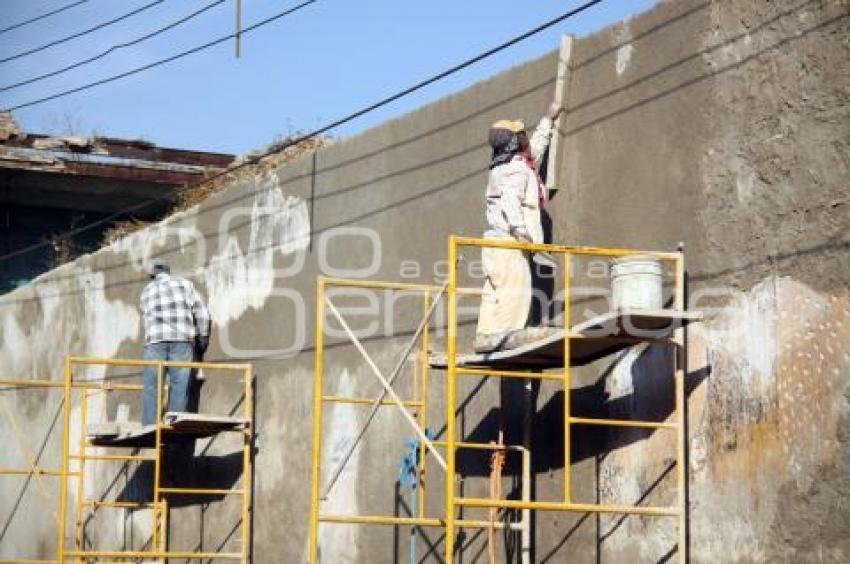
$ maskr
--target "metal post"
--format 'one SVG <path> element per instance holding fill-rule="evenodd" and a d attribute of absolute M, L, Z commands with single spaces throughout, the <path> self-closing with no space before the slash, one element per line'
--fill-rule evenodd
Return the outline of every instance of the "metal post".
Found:
<path fill-rule="evenodd" d="M 315 342 L 314 387 L 312 431 L 311 485 L 310 498 L 310 519 L 308 549 L 308 564 L 318 564 L 318 559 L 319 493 L 322 402 L 323 347 L 324 321 L 325 281 L 320 276 L 317 282 L 316 299 Z"/>
<path fill-rule="evenodd" d="M 424 430 L 427 426 L 427 421 L 429 381 L 428 351 L 430 344 L 429 322 L 423 327 L 420 360 L 421 371 L 419 399 L 422 403 L 419 410 L 418 419 L 419 426 Z M 427 450 L 424 443 L 420 443 L 419 464 L 417 483 L 417 509 L 419 518 L 425 518 L 425 458 Z M 431 295 L 426 291 L 423 300 L 423 317 L 429 319 L 431 308 Z"/>
<path fill-rule="evenodd" d="M 160 545 L 164 551 L 167 551 L 168 541 L 168 516 L 169 508 L 167 499 L 163 499 L 159 504 L 161 513 L 160 524 Z"/>
<path fill-rule="evenodd" d="M 251 495 L 252 489 L 252 460 L 253 430 L 254 422 L 252 418 L 253 412 L 253 401 L 252 372 L 249 366 L 244 373 L 244 388 L 245 398 L 244 407 L 245 419 L 248 423 L 243 433 L 243 490 L 242 499 L 241 538 L 242 564 L 248 564 L 250 538 L 249 533 L 250 522 L 249 513 L 252 501 Z"/>
<path fill-rule="evenodd" d="M 157 381 L 156 396 L 155 429 L 155 447 L 153 500 L 152 511 L 153 527 L 151 539 L 152 552 L 156 552 L 159 550 L 158 541 L 158 534 L 160 506 L 160 479 L 162 452 L 162 419 L 163 387 L 163 375 L 164 365 L 163 361 L 156 361 L 156 377 Z"/>
<path fill-rule="evenodd" d="M 84 542 L 83 509 L 85 500 L 84 491 L 84 473 L 86 461 L 86 442 L 87 442 L 85 430 L 87 429 L 87 403 L 89 390 L 83 389 L 81 392 L 80 409 L 81 415 L 81 427 L 82 431 L 80 434 L 79 447 L 77 480 L 76 521 L 75 550 L 81 551 L 85 549 Z"/>
<path fill-rule="evenodd" d="M 569 252 L 564 252 L 563 310 L 564 338 L 563 383 L 564 397 L 563 401 L 564 409 L 564 503 L 571 503 L 571 380 L 570 366 L 571 362 L 571 299 L 570 295 L 571 275 L 571 256 Z"/>
<path fill-rule="evenodd" d="M 673 340 L 675 369 L 675 394 L 677 429 L 677 472 L 678 494 L 678 547 L 679 561 L 684 564 L 687 560 L 687 501 L 686 497 L 687 479 L 687 470 L 685 465 L 687 444 L 686 429 L 686 401 L 684 380 L 685 376 L 684 355 L 684 329 L 681 325 L 675 332 Z M 675 261 L 676 279 L 674 305 L 675 309 L 683 312 L 685 308 L 684 291 L 684 257 L 681 251 Z"/>
<path fill-rule="evenodd" d="M 522 564 L 531 564 L 531 511 L 526 507 L 521 510 L 521 540 L 520 547 Z M 521 450 L 522 462 L 521 500 L 528 504 L 531 500 L 531 460 L 530 445 Z"/>
<path fill-rule="evenodd" d="M 64 564 L 65 558 L 64 536 L 66 525 L 67 497 L 67 486 L 69 458 L 69 437 L 71 389 L 71 366 L 70 357 L 65 357 L 63 365 L 63 380 L 64 384 L 63 397 L 63 427 L 62 450 L 62 473 L 60 487 L 59 525 L 57 536 L 57 563 Z"/>
<path fill-rule="evenodd" d="M 445 564 L 452 564 L 454 560 L 455 510 L 455 452 L 456 444 L 455 429 L 456 379 L 457 327 L 457 242 L 455 236 L 450 235 L 448 245 L 449 278 L 448 293 L 448 313 L 446 405 L 446 468 L 445 491 L 446 500 L 445 515 L 445 556 L 444 560 Z"/>

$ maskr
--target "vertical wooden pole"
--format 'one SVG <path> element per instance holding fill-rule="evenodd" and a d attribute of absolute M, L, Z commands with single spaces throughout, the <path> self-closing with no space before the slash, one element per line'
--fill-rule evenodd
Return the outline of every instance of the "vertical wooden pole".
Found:
<path fill-rule="evenodd" d="M 554 98 L 554 102 L 564 106 L 568 101 L 569 73 L 569 66 L 572 54 L 573 36 L 563 35 L 561 39 Z M 557 187 L 557 159 L 560 146 L 561 129 L 564 119 L 564 112 L 562 112 L 553 125 L 553 136 L 550 144 L 546 174 L 546 188 L 550 190 Z"/>
<path fill-rule="evenodd" d="M 238 58 L 240 57 L 241 44 L 241 22 L 242 4 L 241 0 L 236 0 L 236 13 L 235 46 L 235 57 Z"/>

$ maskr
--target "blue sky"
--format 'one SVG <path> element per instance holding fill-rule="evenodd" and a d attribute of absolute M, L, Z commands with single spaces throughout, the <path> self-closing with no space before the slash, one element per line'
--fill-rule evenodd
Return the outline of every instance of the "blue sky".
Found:
<path fill-rule="evenodd" d="M 254 149 L 289 133 L 314 129 L 461 62 L 583 3 L 579 0 L 549 1 L 466 0 L 419 2 L 384 0 L 321 0 L 243 37 L 241 58 L 236 60 L 232 42 L 85 92 L 16 111 L 14 115 L 25 131 L 143 138 L 163 146 L 238 153 Z M 656 0 L 607 0 L 587 11 L 453 76 L 333 131 L 336 137 L 351 135 L 554 49 L 561 33 L 584 35 L 651 7 Z M 122 49 L 97 62 L 27 86 L 0 93 L 0 106 L 9 107 L 141 66 L 234 31 L 235 0 L 229 0 L 177 28 L 134 47 Z M 213 0 L 165 0 L 161 4 L 109 27 L 45 51 L 0 64 L 0 87 L 88 58 L 117 43 L 129 41 L 191 13 Z M 47 19 L 0 35 L 0 59 L 82 30 L 145 5 L 152 0 L 93 0 Z M 0 0 L 0 28 L 68 4 L 71 0 Z M 243 27 L 297 4 L 300 0 L 243 0 Z"/>

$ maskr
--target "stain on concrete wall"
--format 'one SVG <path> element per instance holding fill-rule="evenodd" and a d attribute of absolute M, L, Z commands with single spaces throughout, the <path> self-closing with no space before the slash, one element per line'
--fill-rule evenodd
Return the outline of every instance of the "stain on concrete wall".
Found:
<path fill-rule="evenodd" d="M 847 525 L 847 511 L 828 499 L 846 499 L 846 441 L 848 368 L 839 344 L 847 295 L 850 213 L 846 211 L 850 122 L 847 111 L 849 4 L 843 1 L 755 2 L 664 2 L 655 10 L 579 42 L 561 168 L 566 181 L 564 200 L 551 206 L 557 237 L 581 243 L 666 248 L 685 242 L 692 305 L 712 313 L 706 322 L 689 332 L 690 546 L 694 562 L 844 561 L 850 548 L 838 529 Z M 604 499 L 639 499 L 648 504 L 673 500 L 672 443 L 661 431 L 630 441 L 627 431 L 606 437 L 616 452 L 585 463 L 586 473 Z M 611 517 L 585 521 L 573 536 L 575 550 L 588 545 L 583 533 L 597 540 L 592 557 L 660 561 L 676 548 L 670 521 Z M 629 376 L 666 365 L 631 352 L 606 374 L 607 401 L 631 417 L 653 413 L 630 395 Z M 669 386 L 656 383 L 636 392 L 657 397 L 656 408 L 667 404 Z M 582 374 L 591 384 L 606 367 L 600 365 Z M 625 72 L 612 79 L 611 65 Z M 631 398 L 615 404 L 616 395 Z M 645 375 L 631 382 L 648 382 Z"/>

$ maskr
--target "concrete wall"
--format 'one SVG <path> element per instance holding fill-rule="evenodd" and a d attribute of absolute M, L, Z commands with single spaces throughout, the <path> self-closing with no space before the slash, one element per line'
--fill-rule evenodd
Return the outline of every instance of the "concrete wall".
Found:
<path fill-rule="evenodd" d="M 695 2 L 666 2 L 647 15 L 618 25 L 578 43 L 561 172 L 567 175 L 567 192 L 552 209 L 557 239 L 580 243 L 669 249 L 685 242 L 692 308 L 712 304 L 707 294 L 720 292 L 731 306 L 689 333 L 691 547 L 695 561 L 842 561 L 850 554 L 847 535 L 848 389 L 847 323 L 850 312 L 846 287 L 850 278 L 848 191 L 850 124 L 848 117 L 848 2 Z M 602 497 L 635 500 L 667 469 L 662 437 L 654 436 L 607 455 L 596 470 Z M 638 556 L 652 562 L 669 550 L 673 536 L 661 521 L 602 519 L 603 554 Z M 636 371 L 623 362 L 612 368 L 605 384 L 609 403 L 625 392 L 629 412 L 646 414 L 659 407 L 661 389 L 640 382 L 642 358 Z"/>
<path fill-rule="evenodd" d="M 848 98 L 848 2 L 687 1 L 662 3 L 653 11 L 578 41 L 558 167 L 561 189 L 548 208 L 557 242 L 669 250 L 682 240 L 686 246 L 692 306 L 711 308 L 706 322 L 688 332 L 690 549 L 695 562 L 842 561 L 850 555 L 847 471 L 850 467 L 848 393 L 850 317 L 848 238 Z M 556 55 L 552 53 L 296 162 L 247 176 L 200 206 L 53 271 L 1 299 L 0 371 L 6 376 L 58 379 L 63 354 L 136 357 L 141 337 L 136 301 L 145 280 L 142 264 L 149 255 L 169 256 L 177 272 L 193 279 L 208 300 L 216 324 L 209 359 L 245 359 L 256 366 L 258 442 L 253 542 L 255 562 L 302 562 L 306 548 L 312 384 L 314 287 L 317 274 L 364 274 L 373 279 L 432 281 L 442 275 L 448 234 L 479 235 L 487 157 L 486 126 L 504 116 L 537 120 L 553 95 Z M 573 494 L 582 501 L 663 503 L 672 500 L 671 438 L 659 433 L 593 433 L 579 427 L 573 434 Z M 534 562 L 659 561 L 675 551 L 676 535 L 670 520 L 551 514 L 535 515 Z M 637 349 L 579 370 L 572 398 L 578 413 L 666 418 L 672 405 L 665 352 Z M 407 433 L 399 416 L 384 411 L 327 502 L 325 511 L 402 514 L 395 485 Z M 14 390 L 2 393 L 0 459 L 21 467 L 28 457 L 55 468 L 59 450 L 58 393 Z M 51 556 L 55 541 L 55 481 L 2 479 L 0 555 Z M 327 526 L 321 532 L 324 562 L 393 562 L 407 559 L 407 529 Z M 535 410 L 534 464 L 536 497 L 553 500 L 562 489 L 563 467 L 557 389 L 542 386 Z M 223 500 L 173 508 L 171 539 L 173 548 L 239 547 L 229 533 L 238 521 L 233 503 Z M 458 421 L 466 436 L 489 441 L 503 401 L 509 440 L 517 441 L 515 390 L 490 381 L 461 387 L 468 401 Z M 169 479 L 226 486 L 238 481 L 234 443 L 198 444 L 194 462 L 174 464 Z M 372 396 L 378 388 L 354 348 L 339 342 L 327 349 L 325 393 Z M 148 514 L 100 513 L 89 529 L 101 548 L 142 545 L 150 531 Z M 388 371 L 417 321 L 419 302 L 402 300 L 393 310 L 394 336 L 369 338 L 366 348 Z M 326 408 L 323 465 L 329 469 L 366 413 L 357 406 Z M 126 471 L 107 464 L 88 474 L 87 491 L 133 498 L 144 490 L 145 469 Z M 203 391 L 202 410 L 222 413 L 239 406 L 239 392 L 211 376 Z M 487 460 L 465 457 L 465 496 L 486 492 Z M 100 394 L 88 401 L 90 419 L 109 419 L 119 398 Z M 464 562 L 484 558 L 486 535 L 470 531 L 464 541 Z M 439 516 L 442 485 L 436 466 L 430 468 L 428 513 Z M 443 426 L 440 373 L 435 373 L 429 421 L 438 430 Z M 418 556 L 442 551 L 439 530 L 417 534 Z M 364 329 L 374 318 L 349 312 L 356 328 Z M 88 377 L 127 375 L 128 371 L 90 371 Z M 516 486 L 509 463 L 504 490 Z M 410 370 L 399 388 L 410 393 Z M 474 270 L 474 252 L 463 266 Z"/>

